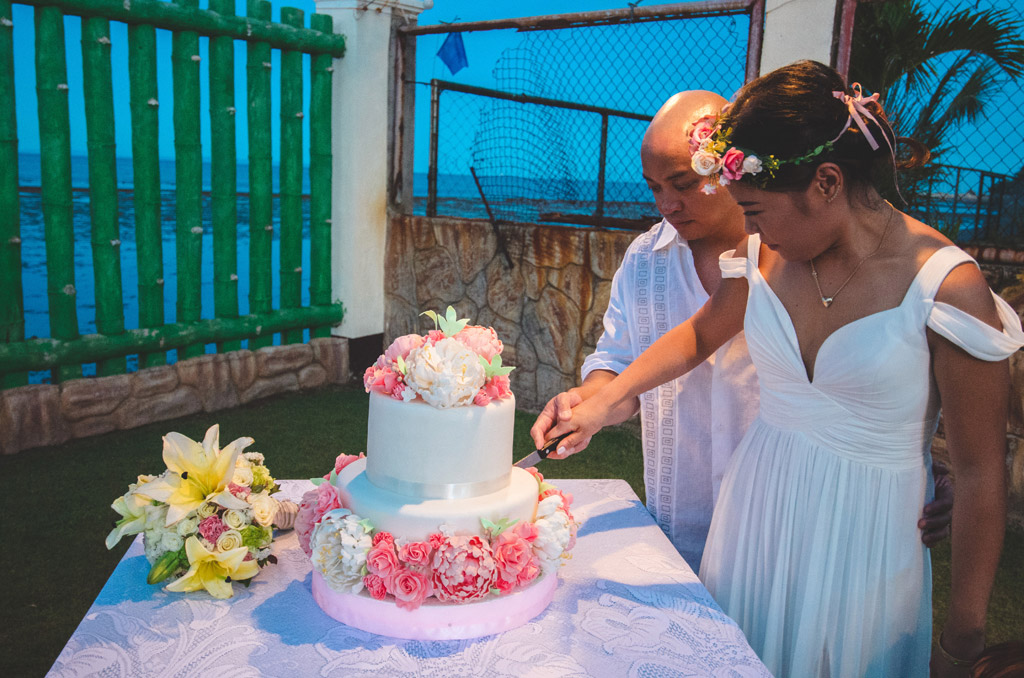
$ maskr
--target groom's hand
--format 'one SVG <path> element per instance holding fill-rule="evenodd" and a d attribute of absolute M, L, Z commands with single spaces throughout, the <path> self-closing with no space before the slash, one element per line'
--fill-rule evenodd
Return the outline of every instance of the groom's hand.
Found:
<path fill-rule="evenodd" d="M 530 434 L 537 449 L 542 448 L 552 436 L 550 432 L 560 423 L 569 421 L 572 416 L 572 408 L 581 403 L 584 398 L 579 388 L 573 388 L 568 391 L 560 393 L 548 401 L 544 408 L 531 428 Z M 583 450 L 589 443 L 589 436 L 576 451 Z"/>
<path fill-rule="evenodd" d="M 950 535 L 954 494 L 952 481 L 949 477 L 949 468 L 941 462 L 933 461 L 933 475 L 935 486 L 934 499 L 924 507 L 922 518 L 918 522 L 918 526 L 922 533 L 921 538 L 923 543 L 930 548 L 940 543 Z"/>

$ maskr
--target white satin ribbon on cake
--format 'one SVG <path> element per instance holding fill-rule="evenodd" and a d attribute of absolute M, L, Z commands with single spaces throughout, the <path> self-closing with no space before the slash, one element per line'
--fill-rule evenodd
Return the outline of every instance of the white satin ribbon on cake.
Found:
<path fill-rule="evenodd" d="M 475 497 L 488 494 L 502 490 L 510 483 L 507 475 L 489 480 L 465 483 L 424 483 L 399 479 L 388 475 L 372 474 L 368 473 L 369 481 L 381 488 L 405 496 L 420 499 L 462 499 Z"/>

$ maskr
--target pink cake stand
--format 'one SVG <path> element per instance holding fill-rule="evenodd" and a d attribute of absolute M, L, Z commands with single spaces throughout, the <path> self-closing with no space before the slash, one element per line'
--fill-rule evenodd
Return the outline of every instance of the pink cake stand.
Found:
<path fill-rule="evenodd" d="M 314 568 L 312 575 L 312 593 L 317 604 L 331 617 L 347 625 L 376 634 L 405 639 L 426 640 L 469 639 L 498 633 L 524 624 L 542 612 L 553 598 L 558 579 L 555 573 L 545 575 L 526 588 L 507 595 L 492 597 L 479 602 L 460 604 L 445 604 L 432 597 L 412 611 L 399 608 L 393 601 L 373 599 L 365 590 L 358 594 L 339 594 L 328 586 L 319 572 Z"/>

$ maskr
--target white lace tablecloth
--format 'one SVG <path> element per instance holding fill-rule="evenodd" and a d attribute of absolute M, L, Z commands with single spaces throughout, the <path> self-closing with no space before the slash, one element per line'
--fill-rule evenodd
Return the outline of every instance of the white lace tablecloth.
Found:
<path fill-rule="evenodd" d="M 280 534 L 272 546 L 279 562 L 264 569 L 248 589 L 236 584 L 232 600 L 216 600 L 204 592 L 176 595 L 145 583 L 148 568 L 139 537 L 126 553 L 50 671 L 49 676 L 214 676 L 221 678 L 252 676 L 441 677 L 462 676 L 496 676 L 552 678 L 591 676 L 665 678 L 678 676 L 733 677 L 770 676 L 733 621 L 722 612 L 685 561 L 677 554 L 625 480 L 564 480 L 553 482 L 574 496 L 573 513 L 582 522 L 572 559 L 560 570 L 560 584 L 550 608 L 526 625 L 498 635 L 469 640 L 437 641 L 398 640 L 361 631 L 336 622 L 321 611 L 311 596 L 311 568 L 292 531 Z M 312 485 L 305 481 L 282 481 L 282 496 L 296 500 Z"/>

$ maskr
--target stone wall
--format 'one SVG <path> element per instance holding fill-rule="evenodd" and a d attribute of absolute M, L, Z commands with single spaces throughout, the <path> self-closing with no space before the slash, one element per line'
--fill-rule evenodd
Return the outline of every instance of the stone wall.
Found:
<path fill-rule="evenodd" d="M 73 439 L 198 413 L 227 409 L 275 394 L 315 388 L 330 383 L 346 383 L 350 377 L 347 339 L 330 337 L 313 339 L 309 343 L 266 347 L 255 351 L 241 350 L 223 354 L 208 354 L 169 365 L 143 369 L 129 374 L 72 380 L 62 384 L 41 384 L 0 391 L 0 453 L 9 454 L 34 447 L 57 444 Z"/>
<path fill-rule="evenodd" d="M 607 306 L 611 279 L 629 244 L 638 233 L 524 224 L 501 224 L 496 230 L 485 220 L 393 216 L 389 225 L 386 268 L 385 341 L 410 332 L 423 333 L 430 325 L 417 314 L 426 309 L 442 310 L 450 304 L 476 324 L 494 326 L 505 343 L 504 363 L 517 366 L 511 377 L 519 408 L 537 412 L 551 396 L 577 383 L 583 358 L 591 352 L 602 330 L 602 316 Z M 1007 462 L 1010 475 L 1010 520 L 1024 526 L 1024 354 L 1019 353 L 1011 359 L 1012 390 Z M 970 252 L 979 258 L 989 283 L 1020 309 L 1024 304 L 1024 285 L 1017 276 L 1023 257 L 992 249 Z M 947 458 L 941 434 L 935 441 L 936 458 Z"/>
<path fill-rule="evenodd" d="M 577 383 L 583 358 L 592 351 L 602 331 L 602 317 L 608 303 L 611 279 L 630 242 L 638 235 L 633 232 L 608 232 L 582 228 L 548 227 L 529 224 L 500 224 L 496 229 L 484 220 L 393 216 L 388 229 L 386 269 L 385 341 L 411 332 L 424 333 L 431 325 L 419 313 L 427 309 L 441 311 L 450 305 L 474 324 L 493 326 L 504 343 L 503 363 L 517 367 L 510 376 L 519 408 L 536 411 L 553 395 Z M 366 366 L 352 366 L 357 372 Z"/>

